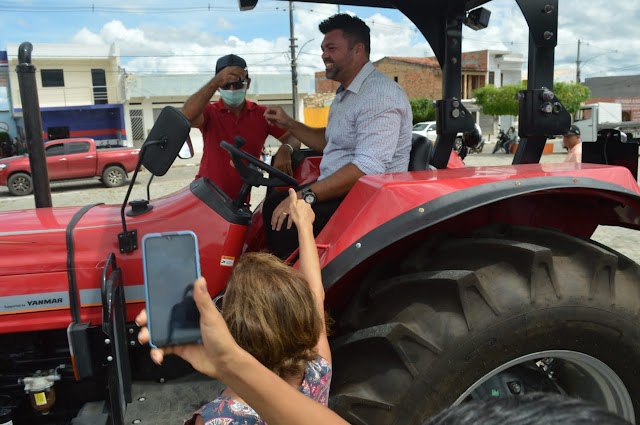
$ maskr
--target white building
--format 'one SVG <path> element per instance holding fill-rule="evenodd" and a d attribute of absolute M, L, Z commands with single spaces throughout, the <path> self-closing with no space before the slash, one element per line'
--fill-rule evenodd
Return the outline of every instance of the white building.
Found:
<path fill-rule="evenodd" d="M 124 96 L 121 71 L 119 67 L 119 48 L 114 44 L 106 45 L 49 44 L 39 43 L 33 46 L 31 59 L 36 71 L 35 75 L 42 118 L 44 140 L 68 137 L 92 137 L 99 141 L 121 143 L 126 139 L 123 110 Z M 22 106 L 17 72 L 19 43 L 7 43 L 7 50 L 9 69 L 9 81 L 12 112 L 18 126 L 22 127 Z"/>
<path fill-rule="evenodd" d="M 120 54 L 117 44 L 106 45 L 52 44 L 38 43 L 33 46 L 32 62 L 36 69 L 36 81 L 45 140 L 67 137 L 92 137 L 100 143 L 116 143 L 138 147 L 146 138 L 162 108 L 168 105 L 180 108 L 189 96 L 196 92 L 211 78 L 212 74 L 172 75 L 157 75 L 126 73 L 120 66 Z M 247 97 L 262 104 L 278 104 L 291 114 L 293 105 L 291 75 L 255 74 L 249 65 L 251 84 Z M 22 125 L 22 108 L 17 72 L 19 43 L 8 43 L 7 48 L 9 67 L 9 82 L 12 113 L 20 131 Z M 303 98 L 314 91 L 313 76 L 299 74 L 297 108 L 302 118 Z M 195 150 L 202 151 L 202 138 L 198 129 L 191 132 Z M 218 98 L 217 93 L 211 101 Z"/>
<path fill-rule="evenodd" d="M 126 74 L 124 79 L 125 83 L 127 100 L 125 105 L 126 125 L 126 131 L 135 147 L 141 145 L 151 129 L 155 121 L 163 108 L 168 105 L 180 108 L 189 96 L 196 92 L 212 78 L 212 74 L 172 75 L 148 75 Z M 248 99 L 264 105 L 279 105 L 292 115 L 292 89 L 290 75 L 258 74 L 253 73 L 249 70 L 251 84 L 247 94 Z M 314 91 L 313 87 L 314 81 L 312 76 L 304 75 L 299 75 L 297 108 L 302 121 L 303 98 Z M 200 130 L 194 129 L 190 132 L 194 149 L 198 152 L 202 152 L 202 138 Z M 215 94 L 212 101 L 217 100 L 219 95 Z"/>

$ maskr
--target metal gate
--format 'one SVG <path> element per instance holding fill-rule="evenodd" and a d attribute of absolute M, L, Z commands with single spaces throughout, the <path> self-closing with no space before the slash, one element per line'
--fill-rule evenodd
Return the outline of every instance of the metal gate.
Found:
<path fill-rule="evenodd" d="M 132 109 L 129 111 L 130 117 L 133 146 L 139 148 L 144 141 L 145 136 L 144 133 L 144 129 L 143 110 L 137 109 Z"/>

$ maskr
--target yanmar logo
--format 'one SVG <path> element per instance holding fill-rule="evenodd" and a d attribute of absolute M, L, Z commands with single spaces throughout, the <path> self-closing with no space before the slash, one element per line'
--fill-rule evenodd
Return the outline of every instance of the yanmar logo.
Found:
<path fill-rule="evenodd" d="M 50 305 L 61 304 L 63 303 L 63 298 L 52 298 L 48 299 L 44 299 L 31 301 L 27 301 L 28 306 Z"/>

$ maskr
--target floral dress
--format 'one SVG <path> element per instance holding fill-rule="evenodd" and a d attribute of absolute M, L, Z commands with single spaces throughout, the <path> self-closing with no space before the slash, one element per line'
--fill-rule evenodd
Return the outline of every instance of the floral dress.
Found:
<path fill-rule="evenodd" d="M 193 416 L 185 422 L 185 425 L 190 425 L 195 423 L 196 416 L 200 415 L 206 425 L 262 425 L 267 424 L 260 417 L 251 407 L 232 398 L 227 396 L 220 395 L 215 399 L 208 403 L 195 412 Z M 319 356 L 316 359 L 308 363 L 302 383 L 300 387 L 300 392 L 326 406 L 328 402 L 329 390 L 332 373 L 331 365 L 323 358 Z"/>

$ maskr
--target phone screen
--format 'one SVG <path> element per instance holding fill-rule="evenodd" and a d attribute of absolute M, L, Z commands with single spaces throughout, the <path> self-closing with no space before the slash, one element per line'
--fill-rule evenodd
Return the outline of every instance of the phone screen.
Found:
<path fill-rule="evenodd" d="M 180 344 L 191 343 L 200 341 L 199 314 L 193 298 L 193 284 L 200 274 L 199 260 L 196 235 L 191 231 L 177 232 L 145 235 L 142 244 L 148 326 L 150 333 L 150 344 L 155 347 Z"/>

